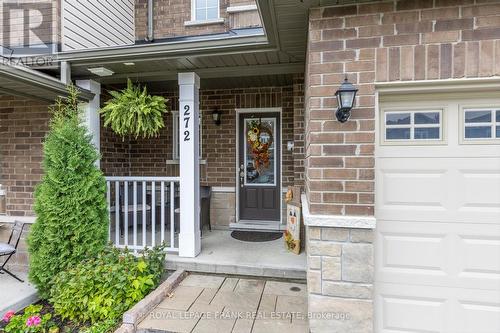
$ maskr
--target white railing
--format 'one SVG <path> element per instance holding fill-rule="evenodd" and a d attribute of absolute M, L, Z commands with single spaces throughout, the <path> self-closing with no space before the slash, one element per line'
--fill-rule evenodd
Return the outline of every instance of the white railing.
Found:
<path fill-rule="evenodd" d="M 165 244 L 167 252 L 178 252 L 178 237 L 180 225 L 179 216 L 179 177 L 119 177 L 106 177 L 107 187 L 107 199 L 110 223 L 109 228 L 109 240 L 118 248 L 127 248 L 136 252 L 148 247 Z"/>

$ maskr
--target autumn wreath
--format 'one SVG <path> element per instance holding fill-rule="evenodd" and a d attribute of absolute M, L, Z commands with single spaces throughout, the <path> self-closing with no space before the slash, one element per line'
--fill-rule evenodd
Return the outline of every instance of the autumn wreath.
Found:
<path fill-rule="evenodd" d="M 249 127 L 247 134 L 247 141 L 250 146 L 254 161 L 254 167 L 258 170 L 269 167 L 270 159 L 269 148 L 273 142 L 273 137 L 272 128 L 267 124 L 260 122 L 252 121 Z M 267 140 L 262 140 L 265 136 Z"/>

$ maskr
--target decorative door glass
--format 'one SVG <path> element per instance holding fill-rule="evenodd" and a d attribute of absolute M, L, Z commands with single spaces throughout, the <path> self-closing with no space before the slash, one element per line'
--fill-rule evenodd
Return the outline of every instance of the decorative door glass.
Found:
<path fill-rule="evenodd" d="M 244 122 L 244 130 L 246 141 L 246 147 L 244 159 L 245 185 L 275 185 L 276 171 L 275 154 L 276 150 L 274 141 L 276 125 L 276 118 L 246 118 Z"/>

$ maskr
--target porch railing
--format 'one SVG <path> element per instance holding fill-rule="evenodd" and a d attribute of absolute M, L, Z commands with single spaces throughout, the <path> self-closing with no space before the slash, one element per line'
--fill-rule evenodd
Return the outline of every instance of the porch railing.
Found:
<path fill-rule="evenodd" d="M 107 187 L 107 199 L 110 223 L 109 228 L 109 240 L 118 248 L 127 248 L 136 252 L 162 243 L 166 245 L 166 252 L 178 252 L 178 237 L 180 225 L 179 216 L 179 177 L 119 177 L 106 177 Z"/>

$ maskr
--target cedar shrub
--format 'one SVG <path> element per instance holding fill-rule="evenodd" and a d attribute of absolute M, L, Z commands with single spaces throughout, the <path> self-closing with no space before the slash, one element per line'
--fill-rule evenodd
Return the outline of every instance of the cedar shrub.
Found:
<path fill-rule="evenodd" d="M 82 115 L 78 107 L 78 90 L 72 85 L 68 89 L 68 98 L 58 98 L 55 104 L 49 108 L 52 115 L 49 132 L 43 146 L 44 157 L 43 162 L 44 175 L 40 184 L 36 187 L 34 208 L 37 218 L 32 227 L 28 240 L 28 249 L 30 257 L 30 269 L 29 278 L 37 287 L 41 298 L 47 298 L 53 283 L 53 276 L 86 259 L 94 257 L 103 250 L 107 242 L 108 219 L 105 178 L 95 164 L 100 156 L 91 142 L 91 136 L 82 122 Z"/>

